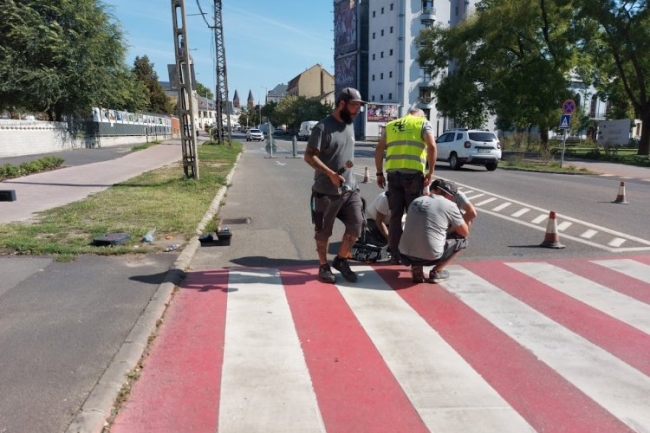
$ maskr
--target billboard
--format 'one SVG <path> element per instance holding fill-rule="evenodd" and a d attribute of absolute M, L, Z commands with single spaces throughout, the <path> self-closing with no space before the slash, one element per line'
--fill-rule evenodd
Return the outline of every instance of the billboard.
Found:
<path fill-rule="evenodd" d="M 366 103 L 367 117 L 367 122 L 382 122 L 384 123 L 389 122 L 398 118 L 398 104 L 384 104 Z"/>
<path fill-rule="evenodd" d="M 352 54 L 345 57 L 335 59 L 335 73 L 337 89 L 337 93 L 341 89 L 347 87 L 356 87 L 357 79 L 357 60 L 355 54 Z"/>
<path fill-rule="evenodd" d="M 357 42 L 357 0 L 343 0 L 336 3 L 334 7 L 334 25 L 335 43 L 334 50 L 336 55 L 347 53 L 356 50 Z"/>

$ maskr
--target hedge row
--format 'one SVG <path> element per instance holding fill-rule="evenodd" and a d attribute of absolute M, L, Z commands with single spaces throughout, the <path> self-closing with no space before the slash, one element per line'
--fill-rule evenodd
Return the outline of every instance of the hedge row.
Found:
<path fill-rule="evenodd" d="M 65 160 L 59 157 L 49 156 L 32 161 L 24 162 L 19 165 L 5 164 L 4 166 L 0 166 L 0 181 L 8 179 L 20 177 L 36 173 L 55 169 L 61 167 L 65 161 Z"/>

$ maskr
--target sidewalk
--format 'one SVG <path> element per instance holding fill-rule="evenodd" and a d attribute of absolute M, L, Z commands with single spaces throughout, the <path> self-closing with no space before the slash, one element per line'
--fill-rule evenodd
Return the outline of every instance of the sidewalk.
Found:
<path fill-rule="evenodd" d="M 16 190 L 16 202 L 0 202 L 0 224 L 25 221 L 33 217 L 34 213 L 61 206 L 81 199 L 138 175 L 182 160 L 182 150 L 179 140 L 171 140 L 140 151 L 130 153 L 118 158 L 119 153 L 99 152 L 93 156 L 95 149 L 81 150 L 85 164 L 73 166 L 0 182 L 0 189 Z M 31 156 L 29 160 L 38 159 L 39 155 Z M 67 151 L 60 154 L 70 154 L 77 151 Z M 97 158 L 101 162 L 93 162 L 93 157 Z M 114 159 L 105 160 L 108 156 Z"/>

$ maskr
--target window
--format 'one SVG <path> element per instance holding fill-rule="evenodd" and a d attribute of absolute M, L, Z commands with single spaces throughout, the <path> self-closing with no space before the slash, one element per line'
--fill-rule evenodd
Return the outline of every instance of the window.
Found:
<path fill-rule="evenodd" d="M 384 80 L 383 79 L 384 77 L 384 73 L 380 73 L 380 79 Z"/>
<path fill-rule="evenodd" d="M 375 54 L 372 55 L 372 60 L 375 60 Z"/>
<path fill-rule="evenodd" d="M 382 28 L 381 32 L 381 36 L 384 36 L 384 31 Z"/>
<path fill-rule="evenodd" d="M 380 57 L 383 58 L 384 58 L 384 54 L 383 50 L 380 54 Z"/>
<path fill-rule="evenodd" d="M 380 95 L 380 100 L 381 100 L 385 99 L 383 98 L 383 94 Z"/>
<path fill-rule="evenodd" d="M 373 10 L 372 15 L 373 18 L 376 17 L 376 11 L 374 11 Z"/>
<path fill-rule="evenodd" d="M 381 10 L 381 14 L 384 14 L 384 7 L 382 7 Z"/>
<path fill-rule="evenodd" d="M 372 34 L 372 39 L 374 40 L 376 35 L 374 31 Z"/>
<path fill-rule="evenodd" d="M 389 55 L 392 56 L 393 54 L 393 49 L 390 49 L 389 51 Z"/>
<path fill-rule="evenodd" d="M 372 81 L 375 81 L 375 76 L 373 73 L 372 77 Z"/>
<path fill-rule="evenodd" d="M 392 78 L 393 76 L 393 72 L 391 71 L 389 71 L 389 78 Z"/>
<path fill-rule="evenodd" d="M 390 26 L 390 32 L 392 35 L 393 31 L 393 26 Z"/>
<path fill-rule="evenodd" d="M 392 98 L 392 93 L 389 93 L 388 99 L 391 100 L 392 100 L 393 96 Z"/>
<path fill-rule="evenodd" d="M 392 11 L 394 9 L 394 5 L 392 2 L 390 5 L 390 10 Z"/>

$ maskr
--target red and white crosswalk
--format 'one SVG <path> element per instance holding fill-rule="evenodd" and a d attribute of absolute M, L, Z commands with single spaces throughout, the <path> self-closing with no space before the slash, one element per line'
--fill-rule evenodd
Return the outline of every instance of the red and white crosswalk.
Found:
<path fill-rule="evenodd" d="M 599 259 L 574 259 L 535 261 L 494 261 L 460 262 L 448 268 L 453 278 L 441 284 L 411 284 L 408 269 L 396 266 L 352 266 L 359 275 L 358 283 L 321 284 L 316 279 L 316 268 L 257 269 L 235 268 L 190 273 L 170 306 L 140 377 L 112 425 L 111 432 L 455 432 L 650 432 L 650 255 Z"/>

